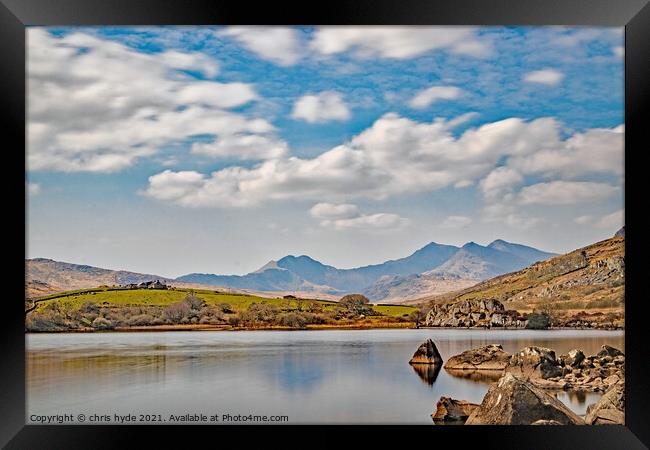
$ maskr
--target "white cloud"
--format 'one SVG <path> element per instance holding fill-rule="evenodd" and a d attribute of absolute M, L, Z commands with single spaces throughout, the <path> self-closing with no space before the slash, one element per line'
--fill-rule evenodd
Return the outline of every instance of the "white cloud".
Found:
<path fill-rule="evenodd" d="M 41 192 L 41 188 L 40 184 L 31 182 L 28 182 L 26 188 L 27 186 L 27 191 L 28 195 L 33 196 L 37 195 Z"/>
<path fill-rule="evenodd" d="M 620 191 L 620 187 L 603 183 L 591 182 L 567 181 L 558 180 L 554 181 L 536 184 L 524 187 L 518 194 L 518 202 L 523 205 L 570 205 L 601 200 L 609 197 Z"/>
<path fill-rule="evenodd" d="M 196 142 L 192 144 L 191 153 L 216 158 L 234 158 L 240 160 L 261 160 L 277 158 L 281 157 L 287 154 L 288 150 L 286 142 L 265 135 L 247 134 L 236 134 L 219 137 L 211 142 Z"/>
<path fill-rule="evenodd" d="M 565 141 L 560 141 L 558 136 L 549 136 L 550 144 L 546 149 L 520 157 L 514 157 L 509 160 L 509 165 L 526 174 L 562 175 L 568 177 L 572 177 L 592 173 L 610 173 L 618 175 L 622 175 L 624 171 L 624 128 L 622 125 L 611 129 L 589 129 L 584 132 L 575 134 Z"/>
<path fill-rule="evenodd" d="M 306 95 L 298 99 L 294 105 L 291 117 L 295 119 L 300 119 L 310 123 L 316 123 L 337 120 L 346 120 L 350 118 L 351 114 L 340 93 L 332 91 L 325 91 L 314 95 Z"/>
<path fill-rule="evenodd" d="M 564 74 L 554 69 L 543 69 L 545 70 L 532 71 L 525 74 L 523 78 L 525 82 L 533 83 L 542 84 L 550 86 L 554 86 L 560 83 L 564 77 Z"/>
<path fill-rule="evenodd" d="M 440 224 L 440 228 L 457 229 L 466 227 L 472 223 L 472 218 L 465 216 L 461 216 L 453 215 L 448 217 Z"/>
<path fill-rule="evenodd" d="M 310 45 L 312 49 L 325 55 L 330 55 L 353 50 L 357 56 L 364 58 L 379 57 L 385 58 L 404 59 L 412 58 L 433 50 L 444 50 L 454 53 L 477 57 L 484 57 L 490 54 L 491 49 L 489 44 L 478 36 L 475 28 L 450 26 L 426 27 L 410 26 L 406 27 L 392 26 L 328 26 L 319 28 L 315 33 Z"/>
<path fill-rule="evenodd" d="M 247 48 L 262 58 L 273 62 L 282 66 L 289 66 L 297 63 L 301 55 L 299 35 L 298 30 L 292 28 L 276 26 L 230 26 L 217 34 L 232 37 L 240 42 Z"/>
<path fill-rule="evenodd" d="M 211 77 L 218 73 L 218 64 L 204 54 L 170 51 L 154 54 L 142 53 L 121 44 L 78 32 L 56 38 L 41 28 L 29 28 L 28 33 L 28 170 L 83 171 L 106 172 L 118 171 L 135 163 L 139 158 L 155 154 L 161 146 L 177 142 L 198 134 L 213 135 L 220 138 L 241 134 L 273 133 L 273 126 L 263 119 L 252 119 L 225 109 L 243 105 L 258 99 L 252 85 L 241 83 L 226 83 L 192 78 L 180 71 L 190 69 Z"/>
<path fill-rule="evenodd" d="M 310 209 L 310 214 L 314 217 L 320 219 L 347 219 L 359 216 L 359 209 L 357 205 L 351 204 L 335 204 L 322 202 L 315 205 Z"/>
<path fill-rule="evenodd" d="M 595 224 L 596 227 L 606 229 L 610 229 L 617 230 L 621 228 L 624 224 L 624 209 L 619 210 L 604 216 L 599 219 Z"/>
<path fill-rule="evenodd" d="M 464 91 L 462 89 L 452 86 L 434 86 L 418 92 L 409 102 L 409 106 L 413 108 L 420 109 L 426 108 L 438 100 L 446 100 L 455 99 L 462 95 Z"/>
<path fill-rule="evenodd" d="M 311 199 L 337 202 L 349 198 L 363 198 L 382 199 L 406 193 L 428 192 L 455 185 L 464 186 L 468 180 L 476 180 L 488 176 L 501 160 L 516 157 L 524 157 L 540 151 L 563 146 L 566 142 L 559 138 L 559 126 L 554 119 L 542 118 L 527 122 L 516 118 L 507 119 L 467 130 L 456 138 L 451 132 L 453 120 L 436 119 L 431 122 L 416 122 L 393 113 L 389 113 L 380 118 L 370 127 L 349 141 L 312 158 L 303 158 L 287 155 L 265 161 L 251 167 L 230 166 L 206 175 L 194 171 L 186 190 L 177 190 L 178 185 L 186 182 L 189 172 L 166 172 L 150 177 L 146 194 L 151 197 L 193 207 L 225 207 L 254 205 L 269 200 Z M 171 195 L 165 188 L 167 182 L 176 186 Z M 493 179 L 484 183 L 488 188 Z M 536 193 L 534 189 L 526 194 Z"/>
<path fill-rule="evenodd" d="M 408 225 L 410 221 L 395 214 L 386 213 L 366 214 L 361 214 L 357 205 L 351 204 L 335 204 L 322 202 L 315 205 L 310 209 L 310 215 L 315 218 L 320 220 L 320 226 L 337 230 L 360 229 L 398 229 Z"/>
<path fill-rule="evenodd" d="M 505 194 L 510 193 L 515 186 L 521 184 L 524 180 L 521 174 L 509 167 L 501 166 L 490 172 L 487 177 L 480 182 L 480 187 L 484 195 L 488 199 L 497 199 Z"/>
<path fill-rule="evenodd" d="M 362 215 L 352 218 L 321 221 L 321 226 L 338 230 L 357 229 L 392 229 L 401 228 L 409 224 L 410 221 L 395 214 L 383 213 L 376 213 L 378 214 Z"/>

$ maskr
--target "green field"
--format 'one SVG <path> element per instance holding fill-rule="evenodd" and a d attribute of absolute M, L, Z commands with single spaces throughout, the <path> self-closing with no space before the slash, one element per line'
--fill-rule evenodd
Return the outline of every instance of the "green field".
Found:
<path fill-rule="evenodd" d="M 243 294 L 221 293 L 208 290 L 177 289 L 171 290 L 143 289 L 132 290 L 109 288 L 92 289 L 71 291 L 42 297 L 35 299 L 38 305 L 37 310 L 41 309 L 51 302 L 60 302 L 77 309 L 88 301 L 106 307 L 145 306 L 165 306 L 182 301 L 189 292 L 201 298 L 210 306 L 215 306 L 226 303 L 235 311 L 244 311 L 253 303 L 263 303 L 276 306 L 285 310 L 297 309 L 311 301 L 321 304 L 324 310 L 336 309 L 337 303 L 332 301 L 319 300 L 305 300 L 274 298 L 267 298 Z M 377 305 L 372 308 L 384 315 L 398 317 L 415 311 L 414 307 L 398 305 Z"/>

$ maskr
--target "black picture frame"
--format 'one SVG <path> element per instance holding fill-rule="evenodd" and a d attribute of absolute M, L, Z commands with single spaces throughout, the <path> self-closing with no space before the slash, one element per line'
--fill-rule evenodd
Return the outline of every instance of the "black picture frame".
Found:
<path fill-rule="evenodd" d="M 25 350 L 23 305 L 16 298 L 24 295 L 24 259 L 25 226 L 19 222 L 17 211 L 25 211 L 25 155 L 18 150 L 25 147 L 25 27 L 33 25 L 189 25 L 252 24 L 301 25 L 331 24 L 442 25 L 569 25 L 625 26 L 625 206 L 627 277 L 626 286 L 626 426 L 549 427 L 491 426 L 457 427 L 362 427 L 351 431 L 367 443 L 369 438 L 390 435 L 416 445 L 438 445 L 443 439 L 488 448 L 544 449 L 645 448 L 650 445 L 650 422 L 646 409 L 650 402 L 649 372 L 650 348 L 646 343 L 647 325 L 642 310 L 643 260 L 645 244 L 642 236 L 647 233 L 643 216 L 646 208 L 635 207 L 636 198 L 643 198 L 644 167 L 642 160 L 648 148 L 644 127 L 650 100 L 650 5 L 647 0 L 459 0 L 449 2 L 417 0 L 370 0 L 291 3 L 266 2 L 257 4 L 233 0 L 139 0 L 0 0 L 0 84 L 1 120 L 4 142 L 15 142 L 5 147 L 5 168 L 3 179 L 8 198 L 17 203 L 5 209 L 6 243 L 15 243 L 7 260 L 0 347 L 0 445 L 15 449 L 50 448 L 127 448 L 137 439 L 150 446 L 178 442 L 197 445 L 204 439 L 217 445 L 225 443 L 224 433 L 238 433 L 239 437 L 229 436 L 243 442 L 263 438 L 265 442 L 288 443 L 279 434 L 299 432 L 308 439 L 295 441 L 310 446 L 310 436 L 318 442 L 336 442 L 338 434 L 312 426 L 219 426 L 193 426 L 188 433 L 186 427 L 160 426 L 45 426 L 25 425 Z"/>

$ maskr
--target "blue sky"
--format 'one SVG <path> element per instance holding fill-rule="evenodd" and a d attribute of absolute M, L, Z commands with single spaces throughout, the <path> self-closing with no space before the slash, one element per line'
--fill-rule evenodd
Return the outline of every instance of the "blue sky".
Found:
<path fill-rule="evenodd" d="M 401 257 L 432 241 L 455 244 L 473 241 L 486 244 L 497 237 L 561 253 L 609 236 L 623 224 L 623 32 L 621 28 L 507 27 L 376 27 L 272 28 L 246 27 L 93 28 L 30 28 L 28 35 L 29 118 L 28 135 L 28 256 L 174 276 L 190 272 L 245 273 L 286 254 L 306 254 L 337 267 L 351 267 Z"/>

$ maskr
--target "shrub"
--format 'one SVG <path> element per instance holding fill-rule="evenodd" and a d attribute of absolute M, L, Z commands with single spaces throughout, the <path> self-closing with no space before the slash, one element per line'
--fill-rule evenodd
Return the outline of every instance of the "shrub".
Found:
<path fill-rule="evenodd" d="M 105 318 L 100 316 L 95 319 L 92 323 L 92 327 L 99 330 L 108 330 L 114 328 L 112 322 Z"/>
<path fill-rule="evenodd" d="M 302 314 L 294 312 L 287 312 L 289 313 L 284 313 L 279 316 L 277 321 L 279 325 L 285 326 L 293 328 L 304 328 L 307 323 L 307 319 Z"/>
<path fill-rule="evenodd" d="M 180 323 L 183 319 L 188 317 L 191 311 L 190 306 L 184 302 L 172 304 L 164 308 L 162 312 L 162 318 L 169 323 L 176 324 Z"/>
<path fill-rule="evenodd" d="M 366 316 L 375 315 L 382 315 L 375 311 L 369 303 L 369 300 L 364 296 L 360 294 L 350 294 L 343 297 L 339 300 L 339 307 L 343 316 L 350 318 L 358 317 L 362 315 Z"/>
<path fill-rule="evenodd" d="M 528 315 L 528 320 L 526 328 L 531 329 L 547 329 L 551 324 L 551 318 L 547 314 L 541 313 L 535 313 Z"/>
<path fill-rule="evenodd" d="M 234 311 L 229 303 L 222 303 L 218 305 L 218 309 L 225 314 L 229 314 L 234 313 Z"/>

